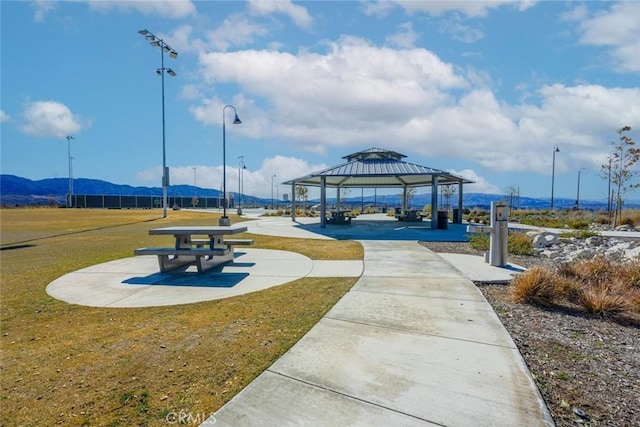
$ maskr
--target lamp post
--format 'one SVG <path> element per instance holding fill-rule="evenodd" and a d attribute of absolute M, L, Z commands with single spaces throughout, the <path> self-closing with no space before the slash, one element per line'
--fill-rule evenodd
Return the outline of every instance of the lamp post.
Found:
<path fill-rule="evenodd" d="M 243 191 L 242 186 L 243 171 L 246 167 L 244 164 L 244 156 L 242 155 L 238 157 L 239 161 L 238 186 L 238 206 L 237 213 L 238 215 L 242 215 L 242 195 Z"/>
<path fill-rule="evenodd" d="M 226 214 L 227 203 L 226 194 L 227 196 L 226 187 L 226 139 L 225 116 L 225 112 L 227 108 L 233 109 L 234 113 L 234 119 L 233 124 L 240 124 L 242 123 L 237 114 L 235 107 L 231 105 L 225 105 L 222 112 L 223 118 L 223 215 L 219 221 L 219 225 L 224 226 L 230 226 L 230 221 Z"/>
<path fill-rule="evenodd" d="M 71 136 L 66 136 L 68 144 L 68 161 L 69 175 L 68 194 L 67 207 L 73 207 L 73 185 L 72 164 L 72 159 L 70 147 L 70 141 L 75 139 Z"/>
<path fill-rule="evenodd" d="M 558 145 L 554 144 L 553 156 L 552 169 L 552 177 L 551 198 L 551 211 L 555 210 L 554 209 L 554 191 L 555 171 L 555 161 L 556 153 L 560 151 Z"/>
<path fill-rule="evenodd" d="M 162 173 L 163 201 L 163 217 L 167 218 L 167 197 L 169 181 L 169 176 L 168 169 L 166 165 L 166 148 L 165 125 L 165 105 L 164 82 L 164 76 L 165 72 L 174 78 L 177 74 L 170 68 L 164 67 L 164 53 L 169 52 L 171 58 L 177 58 L 177 51 L 172 48 L 161 39 L 156 36 L 152 33 L 145 29 L 137 31 L 138 33 L 145 37 L 145 39 L 149 41 L 152 47 L 159 47 L 161 52 L 161 67 L 156 70 L 156 73 L 161 76 L 162 98 L 162 158 L 163 156 Z"/>
<path fill-rule="evenodd" d="M 585 170 L 585 168 L 581 168 L 578 172 L 577 185 L 576 205 L 576 210 L 579 210 L 579 203 L 580 185 L 580 181 L 581 171 L 584 170 Z"/>
<path fill-rule="evenodd" d="M 271 209 L 274 209 L 274 193 L 273 195 L 274 187 L 274 179 L 276 176 L 276 174 L 273 174 L 271 178 Z"/>

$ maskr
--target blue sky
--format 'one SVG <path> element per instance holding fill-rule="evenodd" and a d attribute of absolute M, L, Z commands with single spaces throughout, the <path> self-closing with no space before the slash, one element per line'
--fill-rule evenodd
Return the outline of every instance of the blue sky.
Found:
<path fill-rule="evenodd" d="M 519 186 L 521 196 L 550 197 L 553 156 L 555 144 L 555 197 L 575 198 L 580 170 L 580 199 L 606 199 L 607 183 L 598 175 L 621 126 L 632 126 L 631 138 L 640 142 L 640 2 L 432 1 L 224 1 L 61 1 L 1 1 L 1 172 L 34 179 L 69 176 L 67 135 L 72 136 L 73 177 L 100 179 L 127 185 L 160 186 L 162 158 L 161 77 L 155 74 L 161 63 L 161 50 L 151 46 L 137 30 L 148 29 L 178 52 L 176 60 L 164 55 L 164 65 L 178 73 L 174 78 L 165 74 L 166 163 L 171 169 L 171 183 L 220 189 L 222 177 L 222 122 L 224 105 L 234 105 L 243 124 L 233 125 L 233 111 L 226 109 L 227 188 L 237 189 L 239 156 L 245 156 L 244 192 L 269 198 L 274 184 L 343 162 L 342 156 L 375 147 L 405 153 L 406 161 L 453 172 L 478 182 L 464 191 L 502 194 L 508 186 Z M 280 183 L 278 194 L 290 192 Z"/>

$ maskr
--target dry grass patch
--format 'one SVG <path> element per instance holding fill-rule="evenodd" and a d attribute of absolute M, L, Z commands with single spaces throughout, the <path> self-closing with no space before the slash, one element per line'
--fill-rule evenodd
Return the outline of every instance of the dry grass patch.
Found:
<path fill-rule="evenodd" d="M 515 277 L 512 283 L 512 290 L 511 294 L 513 302 L 521 302 L 544 306 L 550 306 L 556 296 L 556 281 L 552 273 L 541 267 L 534 267 Z"/>
<path fill-rule="evenodd" d="M 593 259 L 559 265 L 555 271 L 546 270 L 541 267 L 535 267 L 518 276 L 513 280 L 511 294 L 514 302 L 525 302 L 547 307 L 553 305 L 564 306 L 591 314 L 622 321 L 640 324 L 640 320 L 634 313 L 640 313 L 640 260 L 624 263 L 613 262 L 603 257 L 597 257 Z"/>
<path fill-rule="evenodd" d="M 148 236 L 148 229 L 162 226 L 216 224 L 218 216 L 202 212 L 172 211 L 166 219 L 158 219 L 159 211 L 127 211 L 35 209 L 1 211 L 2 249 L 0 256 L 2 279 L 0 294 L 2 361 L 0 426 L 40 425 L 103 425 L 107 426 L 166 425 L 166 416 L 182 411 L 194 414 L 208 414 L 219 408 L 279 357 L 313 326 L 357 280 L 353 278 L 306 278 L 259 292 L 221 300 L 186 305 L 127 309 L 95 308 L 68 304 L 49 297 L 45 291 L 47 284 L 64 274 L 96 263 L 132 256 L 133 248 L 168 243 L 167 236 Z M 295 239 L 250 235 L 255 241 L 255 247 L 297 251 L 316 259 L 362 259 L 362 247 L 356 242 Z"/>
<path fill-rule="evenodd" d="M 629 303 L 629 297 L 623 286 L 619 285 L 612 286 L 604 284 L 588 286 L 584 288 L 579 300 L 586 313 L 599 315 L 604 317 L 615 316 L 625 312 L 630 308 Z"/>

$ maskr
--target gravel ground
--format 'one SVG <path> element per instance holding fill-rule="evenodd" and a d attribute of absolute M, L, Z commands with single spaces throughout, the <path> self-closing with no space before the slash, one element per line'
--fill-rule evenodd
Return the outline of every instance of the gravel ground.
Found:
<path fill-rule="evenodd" d="M 558 426 L 640 426 L 640 319 L 634 318 L 626 324 L 583 314 L 571 306 L 554 307 L 545 309 L 535 306 L 509 302 L 509 285 L 493 285 L 476 283 L 501 320 L 520 350 Z M 435 252 L 459 253 L 482 255 L 481 251 L 474 250 L 466 243 L 434 242 L 419 242 Z M 554 262 L 544 258 L 508 255 L 509 262 L 529 268 L 538 265 L 555 268 Z"/>

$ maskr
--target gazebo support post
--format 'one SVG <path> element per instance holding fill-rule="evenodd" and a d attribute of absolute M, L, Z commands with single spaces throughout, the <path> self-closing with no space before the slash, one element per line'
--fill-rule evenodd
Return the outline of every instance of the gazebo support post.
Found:
<path fill-rule="evenodd" d="M 463 202 L 463 183 L 461 180 L 458 184 L 458 192 L 459 196 L 458 201 L 458 216 L 457 221 L 454 222 L 461 224 L 462 222 Z"/>
<path fill-rule="evenodd" d="M 321 194 L 321 202 L 320 213 L 321 219 L 320 217 L 321 228 L 326 228 L 326 177 L 322 175 L 321 180 L 321 188 L 320 186 Z"/>
<path fill-rule="evenodd" d="M 408 209 L 407 198 L 407 191 L 408 187 L 406 186 L 407 185 L 403 186 L 403 191 L 402 210 L 402 214 L 405 214 Z"/>
<path fill-rule="evenodd" d="M 431 200 L 431 229 L 437 229 L 438 213 L 438 208 L 437 204 L 438 196 L 438 175 L 434 174 L 432 179 Z"/>
<path fill-rule="evenodd" d="M 291 186 L 291 217 L 293 222 L 295 222 L 296 218 L 296 185 L 294 181 Z"/>

